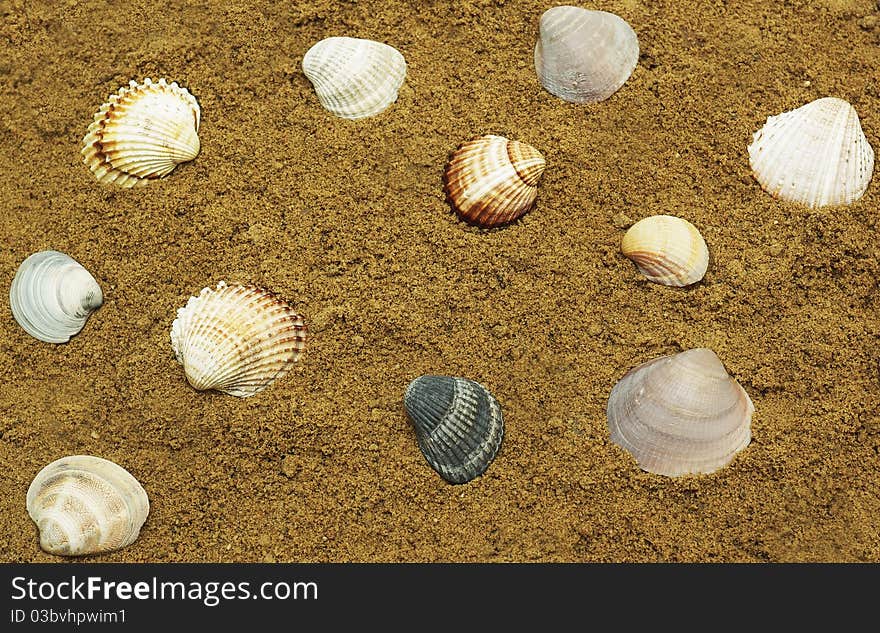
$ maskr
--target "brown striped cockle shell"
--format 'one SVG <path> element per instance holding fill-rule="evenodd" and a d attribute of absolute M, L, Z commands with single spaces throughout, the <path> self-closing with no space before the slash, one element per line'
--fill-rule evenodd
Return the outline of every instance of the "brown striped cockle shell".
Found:
<path fill-rule="evenodd" d="M 737 453 L 748 445 L 751 438 L 750 423 L 754 407 L 747 393 L 727 372 L 715 353 L 704 347 L 650 360 L 630 370 L 613 388 L 607 404 L 607 417 L 611 440 L 634 456 L 640 468 L 649 472 L 669 476 L 711 473 L 727 465 Z"/>
<path fill-rule="evenodd" d="M 631 227 L 624 236 L 621 243 L 621 249 L 624 255 L 635 262 L 641 273 L 652 282 L 670 286 L 686 286 L 700 281 L 706 272 L 709 260 L 708 248 L 703 238 L 694 225 L 684 219 L 668 215 L 656 215 L 642 219 Z"/>
<path fill-rule="evenodd" d="M 169 174 L 178 164 L 193 160 L 201 150 L 198 132 L 200 120 L 200 107 L 191 93 L 174 82 L 169 84 L 164 79 L 154 82 L 148 78 L 139 84 L 133 80 L 110 96 L 108 102 L 102 105 L 96 114 L 83 141 L 82 153 L 84 162 L 101 183 L 112 183 L 125 188 L 140 186 Z"/>
<path fill-rule="evenodd" d="M 59 459 L 46 466 L 36 475 L 27 492 L 26 505 L 29 515 L 39 528 L 41 548 L 48 553 L 65 556 L 78 556 L 113 551 L 127 546 L 136 540 L 149 512 L 148 496 L 140 483 L 121 466 L 102 458 L 85 455 L 75 455 Z"/>
<path fill-rule="evenodd" d="M 537 197 L 537 185 L 545 169 L 545 159 L 537 149 L 525 143 L 494 135 L 485 135 L 463 143 L 452 153 L 444 174 L 444 189 L 448 202 L 461 218 L 467 222 L 484 228 L 489 228 L 515 221 L 533 208 Z"/>
<path fill-rule="evenodd" d="M 188 381 L 196 390 L 215 390 L 239 397 L 247 397 L 257 393 L 285 374 L 299 357 L 305 346 L 306 329 L 302 318 L 282 299 L 270 292 L 253 286 L 227 285 L 221 281 L 216 289 L 204 288 L 198 296 L 190 298 L 185 307 L 179 309 L 171 331 L 171 342 L 176 358 L 183 366 Z"/>

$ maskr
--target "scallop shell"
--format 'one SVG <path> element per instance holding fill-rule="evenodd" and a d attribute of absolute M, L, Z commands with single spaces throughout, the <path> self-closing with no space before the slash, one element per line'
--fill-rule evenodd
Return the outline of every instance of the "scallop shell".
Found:
<path fill-rule="evenodd" d="M 398 92 L 404 81 L 407 67 L 403 55 L 392 46 L 371 40 L 346 37 L 331 37 L 320 41 L 309 49 L 301 61 L 305 76 L 310 80 L 323 107 L 338 117 L 349 119 L 359 119 L 377 115 L 397 100 Z"/>
<path fill-rule="evenodd" d="M 708 266 L 709 254 L 705 241 L 695 226 L 686 220 L 668 215 L 655 215 L 643 219 L 633 225 L 625 234 L 622 240 L 621 247 L 623 254 L 635 263 L 643 275 L 653 282 L 671 286 L 686 286 L 700 281 L 705 274 Z"/>
<path fill-rule="evenodd" d="M 537 198 L 537 185 L 545 169 L 545 159 L 538 150 L 528 144 L 494 135 L 485 135 L 463 143 L 451 155 L 444 174 L 444 190 L 448 202 L 465 222 L 486 228 L 494 227 L 518 219 L 533 207 Z"/>
<path fill-rule="evenodd" d="M 810 207 L 850 204 L 859 199 L 868 188 L 873 173 L 874 153 L 862 130 L 857 112 L 848 102 L 837 98 L 825 97 L 776 116 L 770 116 L 763 128 L 754 134 L 752 143 L 748 147 L 750 163 L 754 175 L 765 191 L 784 200 L 804 204 Z"/>
<path fill-rule="evenodd" d="M 147 184 L 150 180 L 160 178 L 170 173 L 178 164 L 193 160 L 201 150 L 198 132 L 200 120 L 200 108 L 195 98 L 175 82 L 169 84 L 162 78 L 156 84 L 148 78 L 140 84 L 133 80 L 109 97 L 109 101 L 100 107 L 83 140 L 82 154 L 85 163 L 101 183 L 111 183 L 128 188 Z"/>
<path fill-rule="evenodd" d="M 191 297 L 185 307 L 179 309 L 171 331 L 171 342 L 176 359 L 183 365 L 188 382 L 197 390 L 215 390 L 239 397 L 248 397 L 261 391 L 286 373 L 300 356 L 305 344 L 306 330 L 303 320 L 285 301 L 269 291 L 252 286 L 228 285 L 221 281 L 216 289 L 204 288 L 198 297 Z"/>
<path fill-rule="evenodd" d="M 83 328 L 90 314 L 102 305 L 103 297 L 101 289 L 94 277 L 82 266 L 66 254 L 51 250 L 34 253 L 22 262 L 17 271 L 10 289 L 10 305 L 14 318 L 27 333 L 42 341 L 52 343 L 66 343 Z"/>
<path fill-rule="evenodd" d="M 754 407 L 747 393 L 727 372 L 716 354 L 709 349 L 698 348 L 648 361 L 629 371 L 613 388 L 606 408 L 611 440 L 632 454 L 642 469 L 652 473 L 670 476 L 711 473 L 727 465 L 737 453 L 748 445 L 751 439 L 750 422 Z"/>
<path fill-rule="evenodd" d="M 146 492 L 137 480 L 123 468 L 110 461 L 93 456 L 77 455 L 56 460 L 42 469 L 31 483 L 27 493 L 27 511 L 39 528 L 41 548 L 52 555 L 75 556 L 113 551 L 127 546 L 136 540 L 149 512 L 149 503 Z"/>
<path fill-rule="evenodd" d="M 566 101 L 577 103 L 597 102 L 607 99 L 627 81 L 637 64 L 639 55 L 639 43 L 636 33 L 628 23 L 615 14 L 569 6 L 558 6 L 548 10 L 541 16 L 538 40 L 534 52 L 535 67 L 540 83 L 552 94 Z"/>
<path fill-rule="evenodd" d="M 482 474 L 493 460 L 501 444 L 504 430 L 501 408 L 489 391 L 479 383 L 465 378 L 426 375 L 413 380 L 407 387 L 404 398 L 404 406 L 415 429 L 419 446 L 429 465 L 451 484 L 467 483 Z"/>

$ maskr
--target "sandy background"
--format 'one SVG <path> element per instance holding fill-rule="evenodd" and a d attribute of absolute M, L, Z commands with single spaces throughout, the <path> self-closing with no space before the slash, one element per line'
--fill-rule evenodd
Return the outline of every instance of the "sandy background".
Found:
<path fill-rule="evenodd" d="M 880 180 L 854 206 L 813 211 L 772 199 L 751 178 L 745 146 L 767 117 L 826 95 L 854 103 L 869 141 L 880 150 L 880 8 L 870 1 L 602 2 L 582 5 L 619 13 L 639 34 L 642 55 L 632 78 L 609 101 L 588 107 L 565 103 L 539 88 L 531 62 L 539 17 L 552 3 L 498 0 L 477 2 L 228 2 L 11 0 L 1 3 L 0 40 L 0 286 L 7 290 L 19 263 L 35 250 L 66 251 L 96 275 L 106 303 L 68 345 L 55 346 L 32 339 L 12 320 L 5 289 L 0 297 L 0 561 L 50 561 L 25 510 L 25 491 L 39 468 L 64 454 L 89 453 L 117 461 L 144 483 L 153 508 L 137 542 L 102 561 L 880 561 L 880 388 L 877 381 Z M 712 476 L 670 479 L 646 473 L 608 439 L 604 410 L 610 389 L 629 368 L 651 358 L 702 345 L 713 348 L 756 403 L 752 444 L 727 468 Z M 261 284 L 288 298 L 311 326 L 306 353 L 290 374 L 256 397 L 243 400 L 191 390 L 172 354 L 168 334 L 176 309 L 192 294 L 221 280 Z M 99 185 L 80 161 L 80 142 L 96 108 L 118 87 L 143 76 L 179 81 L 202 104 L 201 155 L 162 181 L 135 191 Z M 464 486 L 449 486 L 425 463 L 401 406 L 406 383 L 422 373 L 462 374 L 488 385 L 503 407 L 507 431 L 500 453 L 484 477 Z M 481 133 L 500 133 L 536 146 L 548 159 L 536 209 L 514 226 L 485 233 L 462 224 L 444 203 L 441 176 L 447 154 L 463 140 Z M 309 46 L 330 34 L 387 41 L 404 53 L 410 68 L 398 102 L 377 118 L 351 123 L 324 112 L 298 65 Z M 713 257 L 704 282 L 685 290 L 651 285 L 619 251 L 622 225 L 658 212 L 683 216 L 700 227 Z"/>

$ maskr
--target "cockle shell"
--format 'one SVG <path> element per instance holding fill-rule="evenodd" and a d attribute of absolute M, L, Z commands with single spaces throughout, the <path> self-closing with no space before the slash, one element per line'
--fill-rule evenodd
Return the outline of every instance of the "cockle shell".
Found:
<path fill-rule="evenodd" d="M 10 288 L 10 305 L 14 318 L 27 333 L 41 341 L 53 343 L 66 343 L 83 328 L 90 314 L 102 305 L 103 297 L 101 289 L 94 277 L 82 266 L 66 254 L 51 250 L 34 253 L 22 262 L 17 271 Z"/>
<path fill-rule="evenodd" d="M 109 101 L 100 107 L 83 140 L 82 154 L 85 163 L 101 183 L 112 183 L 127 188 L 145 185 L 151 180 L 160 178 L 170 173 L 178 164 L 193 160 L 201 150 L 198 132 L 200 121 L 200 107 L 189 91 L 174 82 L 167 84 L 164 78 L 155 83 L 148 78 L 139 84 L 133 80 L 109 97 Z"/>
<path fill-rule="evenodd" d="M 56 460 L 42 469 L 31 483 L 27 493 L 27 511 L 40 530 L 40 546 L 48 553 L 65 556 L 76 556 L 113 551 L 127 546 L 137 538 L 149 512 L 149 502 L 145 491 L 139 482 L 125 469 L 110 461 L 93 456 L 77 455 Z"/>
<path fill-rule="evenodd" d="M 346 37 L 331 37 L 320 41 L 307 51 L 302 61 L 303 72 L 311 82 L 323 107 L 338 117 L 349 119 L 361 119 L 379 114 L 397 100 L 398 92 L 404 81 L 407 67 L 403 55 L 392 46 L 371 40 Z"/>
<path fill-rule="evenodd" d="M 500 446 L 504 431 L 501 408 L 489 391 L 479 383 L 465 378 L 427 375 L 415 379 L 407 387 L 404 398 L 404 406 L 415 430 L 419 446 L 429 465 L 447 481 L 454 484 L 466 483 L 482 474 L 493 460 Z"/>
<path fill-rule="evenodd" d="M 686 286 L 700 281 L 706 273 L 709 259 L 709 252 L 705 241 L 695 226 L 686 220 L 668 215 L 655 215 L 643 219 L 633 225 L 625 234 L 621 243 L 621 248 L 624 255 L 636 263 L 639 269 L 650 281 L 670 286 Z"/>
<path fill-rule="evenodd" d="M 547 10 L 541 17 L 534 57 L 536 71 L 540 82 L 547 91 L 564 100 L 576 103 L 598 102 L 607 99 L 627 81 L 638 63 L 639 47 L 637 35 L 628 23 L 615 14 L 569 6 L 559 6 Z"/>
<path fill-rule="evenodd" d="M 748 148 L 750 163 L 754 175 L 765 191 L 784 200 L 804 204 L 813 208 L 829 205 L 841 205 L 853 203 L 864 194 L 872 177 L 874 162 L 874 152 L 862 130 L 857 112 L 847 101 L 827 96 L 777 116 L 770 116 L 763 128 L 756 132 Z"/>
<path fill-rule="evenodd" d="M 176 358 L 183 366 L 188 381 L 196 390 L 215 390 L 239 397 L 248 397 L 261 391 L 286 373 L 292 363 L 299 359 L 305 345 L 306 329 L 302 319 L 285 301 L 269 291 L 252 286 L 228 285 L 221 281 L 216 289 L 204 288 L 198 296 L 190 298 L 185 307 L 179 309 L 171 331 L 171 342 Z"/>
<path fill-rule="evenodd" d="M 461 218 L 470 223 L 485 228 L 495 227 L 518 219 L 533 207 L 537 198 L 537 185 L 545 169 L 545 159 L 537 149 L 525 143 L 494 135 L 485 135 L 463 143 L 451 155 L 444 174 L 444 190 L 448 202 Z"/>
<path fill-rule="evenodd" d="M 709 349 L 698 348 L 648 361 L 632 369 L 615 385 L 608 400 L 607 417 L 612 441 L 632 454 L 642 469 L 652 473 L 670 476 L 689 474 L 711 473 L 727 465 L 737 453 L 748 445 L 751 439 L 750 422 L 754 407 L 747 393 L 727 372 L 716 354 Z"/>

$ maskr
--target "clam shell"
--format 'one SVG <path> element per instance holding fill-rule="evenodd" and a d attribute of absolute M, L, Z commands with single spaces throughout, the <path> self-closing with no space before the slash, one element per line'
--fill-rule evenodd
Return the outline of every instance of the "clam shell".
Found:
<path fill-rule="evenodd" d="M 705 274 L 708 266 L 709 254 L 705 241 L 695 226 L 686 220 L 668 215 L 655 215 L 643 219 L 633 225 L 625 234 L 621 243 L 621 248 L 624 255 L 635 262 L 641 273 L 651 281 L 670 286 L 686 286 L 700 281 Z"/>
<path fill-rule="evenodd" d="M 448 202 L 461 218 L 469 223 L 486 228 L 498 226 L 518 219 L 533 207 L 537 198 L 537 185 L 545 169 L 545 159 L 538 150 L 528 144 L 494 135 L 484 135 L 463 143 L 451 155 L 444 174 L 444 190 Z"/>
<path fill-rule="evenodd" d="M 40 530 L 40 547 L 48 553 L 65 556 L 76 556 L 113 551 L 127 546 L 137 538 L 149 512 L 149 502 L 145 490 L 131 474 L 113 462 L 93 456 L 77 455 L 56 460 L 42 469 L 31 483 L 27 493 L 27 511 Z"/>
<path fill-rule="evenodd" d="M 103 297 L 101 289 L 94 277 L 82 266 L 66 254 L 55 251 L 42 251 L 33 254 L 23 261 L 17 271 L 10 288 L 10 305 L 15 320 L 30 335 L 42 341 L 52 343 L 66 343 L 83 328 L 90 314 L 102 305 Z"/>
<path fill-rule="evenodd" d="M 429 465 L 449 483 L 458 484 L 469 482 L 483 473 L 494 459 L 502 441 L 504 429 L 501 408 L 489 391 L 479 383 L 465 378 L 426 375 L 413 380 L 407 387 L 404 398 L 404 406 L 415 429 L 419 446 Z"/>
<path fill-rule="evenodd" d="M 640 468 L 649 472 L 669 476 L 710 473 L 727 465 L 737 453 L 748 445 L 751 439 L 750 422 L 754 407 L 747 393 L 727 372 L 716 354 L 709 349 L 699 348 L 651 360 L 632 369 L 615 385 L 608 400 L 607 415 L 611 440 L 634 456 Z"/>
<path fill-rule="evenodd" d="M 541 16 L 538 39 L 534 55 L 535 67 L 540 83 L 552 94 L 566 101 L 577 103 L 597 102 L 607 99 L 627 81 L 638 62 L 639 46 L 637 35 L 628 23 L 615 14 L 569 6 L 558 6 L 548 10 Z"/>
<path fill-rule="evenodd" d="M 188 381 L 196 390 L 215 390 L 239 397 L 248 397 L 261 391 L 286 373 L 300 356 L 305 344 L 306 330 L 303 320 L 285 301 L 269 291 L 252 286 L 228 285 L 221 281 L 216 289 L 204 288 L 198 296 L 190 298 L 185 307 L 179 309 L 171 331 L 171 344 L 177 360 L 182 364 Z"/>
<path fill-rule="evenodd" d="M 309 49 L 302 60 L 303 72 L 311 82 L 323 107 L 338 117 L 349 119 L 359 119 L 377 115 L 397 100 L 398 92 L 404 81 L 407 67 L 403 55 L 392 46 L 371 40 L 346 37 L 331 37 L 320 41 Z"/>
<path fill-rule="evenodd" d="M 111 183 L 128 188 L 147 184 L 150 180 L 160 178 L 170 173 L 178 164 L 193 160 L 201 150 L 198 132 L 200 120 L 200 108 L 195 98 L 175 82 L 169 84 L 162 78 L 156 84 L 148 78 L 139 84 L 133 80 L 110 96 L 108 102 L 100 107 L 83 140 L 82 154 L 84 162 L 101 183 Z"/>
<path fill-rule="evenodd" d="M 873 174 L 874 152 L 862 130 L 857 112 L 851 105 L 842 99 L 825 97 L 776 116 L 770 116 L 763 128 L 756 132 L 748 148 L 750 163 L 754 176 L 765 191 L 784 200 L 803 204 L 813 208 L 829 205 L 841 205 L 853 203 L 861 197 L 867 189 Z"/>

